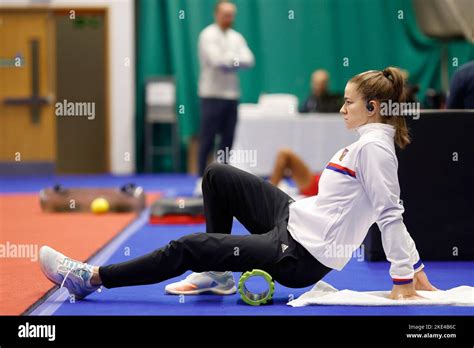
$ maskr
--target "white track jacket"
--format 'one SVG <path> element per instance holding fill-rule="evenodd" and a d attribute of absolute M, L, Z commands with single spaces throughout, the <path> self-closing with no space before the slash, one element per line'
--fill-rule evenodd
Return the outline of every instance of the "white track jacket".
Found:
<path fill-rule="evenodd" d="M 320 178 L 318 195 L 299 200 L 290 205 L 288 229 L 293 238 L 309 251 L 318 261 L 330 268 L 341 270 L 352 257 L 352 252 L 360 246 L 368 232 L 369 227 L 376 221 L 380 229 L 383 247 L 387 258 L 391 263 L 390 272 L 394 284 L 406 284 L 411 282 L 415 272 L 423 267 L 414 243 L 403 222 L 402 216 L 404 209 L 399 199 L 400 191 L 397 172 L 398 164 L 394 144 L 395 127 L 387 124 L 373 123 L 356 128 L 360 136 L 358 141 L 337 152 L 327 165 Z"/>

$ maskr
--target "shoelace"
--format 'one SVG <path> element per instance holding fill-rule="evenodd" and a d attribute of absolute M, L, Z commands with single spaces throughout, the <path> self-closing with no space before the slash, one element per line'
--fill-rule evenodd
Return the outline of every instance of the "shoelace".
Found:
<path fill-rule="evenodd" d="M 77 263 L 75 266 L 71 267 L 71 268 L 66 274 L 61 284 L 60 289 L 62 289 L 64 285 L 65 281 L 66 281 L 70 273 L 73 272 L 77 270 L 87 270 L 87 267 L 88 265 L 84 263 Z"/>

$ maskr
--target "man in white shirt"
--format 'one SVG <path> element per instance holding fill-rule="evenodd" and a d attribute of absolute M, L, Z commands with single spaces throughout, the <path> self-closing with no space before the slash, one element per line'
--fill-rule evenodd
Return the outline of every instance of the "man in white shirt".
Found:
<path fill-rule="evenodd" d="M 206 167 L 208 156 L 214 145 L 215 137 L 218 133 L 220 137 L 219 151 L 232 147 L 237 119 L 237 109 L 240 92 L 239 80 L 237 74 L 238 70 L 252 67 L 254 63 L 254 57 L 243 36 L 232 28 L 236 12 L 236 6 L 228 1 L 219 1 L 215 8 L 215 23 L 208 26 L 200 33 L 198 46 L 200 66 L 200 75 L 198 92 L 201 104 L 201 116 L 200 145 L 198 161 L 198 173 L 201 178 Z M 200 190 L 201 183 L 199 179 L 197 186 Z"/>

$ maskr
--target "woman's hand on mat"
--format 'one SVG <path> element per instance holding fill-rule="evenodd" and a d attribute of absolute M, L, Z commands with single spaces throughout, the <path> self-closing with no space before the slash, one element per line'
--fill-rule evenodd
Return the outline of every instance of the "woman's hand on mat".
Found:
<path fill-rule="evenodd" d="M 411 284 L 398 285 L 394 285 L 391 292 L 389 296 L 390 299 L 397 300 L 415 300 L 424 299 L 424 297 L 420 296 L 416 291 L 413 283 L 409 283 Z"/>
<path fill-rule="evenodd" d="M 438 289 L 433 286 L 428 279 L 428 278 L 424 270 L 421 270 L 416 273 L 415 274 L 413 282 L 416 290 L 431 291 L 437 291 Z"/>

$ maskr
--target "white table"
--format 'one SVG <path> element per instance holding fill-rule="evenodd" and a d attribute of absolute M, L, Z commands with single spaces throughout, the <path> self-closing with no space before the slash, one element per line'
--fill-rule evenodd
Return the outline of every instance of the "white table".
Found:
<path fill-rule="evenodd" d="M 271 174 L 278 151 L 284 147 L 292 148 L 310 167 L 312 171 L 319 172 L 323 170 L 330 159 L 338 150 L 352 143 L 358 139 L 357 133 L 352 130 L 347 130 L 340 114 L 289 114 L 285 115 L 255 114 L 240 112 L 234 141 L 233 150 L 253 151 L 256 161 L 236 161 L 232 164 L 241 169 L 263 176 Z M 246 158 L 239 155 L 234 158 Z"/>

